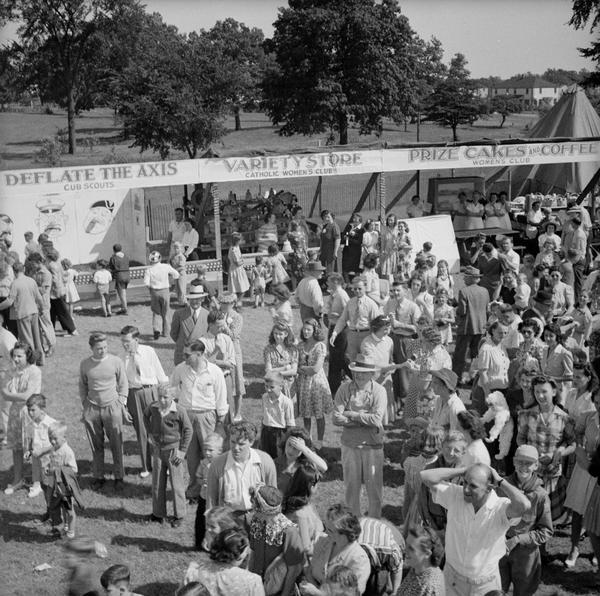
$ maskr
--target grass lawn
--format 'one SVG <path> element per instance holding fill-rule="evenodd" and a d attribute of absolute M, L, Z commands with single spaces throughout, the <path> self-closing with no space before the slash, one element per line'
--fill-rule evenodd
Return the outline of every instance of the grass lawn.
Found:
<path fill-rule="evenodd" d="M 81 165 L 102 163 L 108 157 L 113 162 L 150 161 L 161 159 L 151 151 L 140 153 L 139 148 L 130 148 L 131 141 L 122 140 L 122 124 L 109 109 L 94 109 L 79 116 L 76 122 L 78 145 L 77 153 L 72 156 L 65 154 L 62 158 L 62 165 Z M 0 168 L 5 169 L 15 169 L 35 167 L 44 167 L 44 163 L 36 163 L 34 158 L 41 145 L 41 139 L 52 137 L 67 126 L 66 113 L 58 109 L 53 115 L 22 112 L 0 112 Z M 233 118 L 227 118 L 226 125 L 229 132 L 214 146 L 214 150 L 246 150 L 267 149 L 284 153 L 308 147 L 325 147 L 326 134 L 309 137 L 297 134 L 287 138 L 278 135 L 278 127 L 273 126 L 265 114 L 259 112 L 242 114 L 242 130 L 235 132 Z M 499 139 L 524 137 L 538 118 L 537 112 L 509 115 L 503 128 L 499 128 L 500 119 L 497 115 L 478 120 L 473 126 L 459 126 L 458 135 L 460 140 L 465 141 L 487 138 Z M 391 143 L 412 143 L 417 141 L 416 124 L 399 125 L 386 120 L 380 140 L 374 135 L 359 136 L 357 129 L 351 128 L 348 139 L 352 142 L 368 143 L 379 140 Z M 432 123 L 422 123 L 419 141 L 424 142 L 452 141 L 452 131 Z M 175 151 L 171 156 L 175 159 L 188 159 L 188 154 Z"/>
<path fill-rule="evenodd" d="M 178 529 L 145 524 L 143 518 L 151 512 L 150 479 L 141 480 L 138 475 L 139 461 L 133 428 L 126 427 L 126 490 L 116 497 L 109 488 L 99 493 L 90 491 L 91 455 L 80 421 L 81 410 L 77 387 L 79 361 L 88 355 L 87 336 L 90 331 L 100 329 L 107 333 L 112 352 L 120 355 L 119 329 L 127 323 L 138 325 L 142 332 L 144 341 L 156 348 L 167 373 L 172 371 L 172 343 L 164 339 L 152 341 L 149 307 L 141 303 L 131 306 L 129 317 L 115 316 L 109 319 L 100 318 L 97 304 L 89 302 L 75 319 L 81 335 L 74 338 L 59 338 L 55 354 L 43 369 L 43 391 L 49 398 L 48 414 L 65 420 L 69 426 L 68 439 L 77 456 L 86 507 L 79 515 L 77 531 L 107 543 L 109 554 L 106 560 L 95 560 L 98 572 L 115 563 L 130 565 L 134 590 L 145 596 L 170 595 L 182 578 L 184 570 L 195 555 L 192 551 L 194 510 L 190 509 L 184 525 Z M 3 562 L 0 595 L 27 596 L 34 594 L 57 596 L 65 593 L 65 572 L 61 565 L 63 558 L 61 544 L 48 538 L 48 527 L 36 525 L 34 521 L 43 511 L 43 497 L 29 500 L 25 491 L 19 491 L 9 498 L 0 492 L 0 550 Z M 272 322 L 266 310 L 246 307 L 243 311 L 245 325 L 242 339 L 248 394 L 244 407 L 246 417 L 255 422 L 259 421 L 262 368 L 262 351 Z M 598 594 L 591 571 L 589 542 L 585 540 L 576 570 L 582 573 L 565 572 L 561 561 L 556 561 L 544 568 L 544 584 L 538 594 Z M 395 463 L 400 449 L 401 429 L 395 428 L 386 432 L 384 481 L 384 516 L 396 524 L 401 522 L 403 473 Z M 324 453 L 330 468 L 315 497 L 316 506 L 321 513 L 332 503 L 343 499 L 338 429 L 328 425 Z M 10 480 L 11 453 L 0 450 L 0 486 L 4 488 Z M 566 535 L 561 533 L 549 548 L 549 553 L 566 556 L 569 544 Z M 51 569 L 37 574 L 32 569 L 43 563 L 51 564 Z M 111 460 L 107 445 L 107 461 Z"/>

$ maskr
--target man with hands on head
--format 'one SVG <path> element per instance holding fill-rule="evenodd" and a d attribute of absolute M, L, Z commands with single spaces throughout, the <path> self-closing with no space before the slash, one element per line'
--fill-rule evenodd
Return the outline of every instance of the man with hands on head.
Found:
<path fill-rule="evenodd" d="M 501 589 L 501 583 L 498 562 L 506 553 L 505 534 L 510 527 L 518 524 L 522 515 L 531 508 L 530 502 L 523 492 L 498 475 L 494 469 L 482 464 L 475 464 L 467 468 L 438 468 L 420 472 L 422 482 L 431 489 L 433 501 L 448 511 L 445 541 L 446 561 L 444 572 L 447 596 L 483 596 L 489 591 Z M 463 487 L 452 484 L 452 479 L 463 475 Z M 494 489 L 499 489 L 504 496 L 499 498 Z"/>

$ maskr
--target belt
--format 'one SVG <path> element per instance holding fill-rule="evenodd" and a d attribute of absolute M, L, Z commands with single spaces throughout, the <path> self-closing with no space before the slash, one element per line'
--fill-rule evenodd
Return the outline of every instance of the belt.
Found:
<path fill-rule="evenodd" d="M 137 389 L 143 389 L 152 387 L 157 386 L 154 384 L 143 384 L 140 386 L 134 386 L 136 387 L 130 386 L 130 389 L 136 390 Z"/>
<path fill-rule="evenodd" d="M 357 332 L 368 332 L 371 330 L 368 328 L 348 328 L 352 331 Z"/>
<path fill-rule="evenodd" d="M 493 573 L 489 575 L 476 578 L 471 578 L 463 575 L 458 572 L 450 565 L 446 561 L 446 564 L 454 575 L 458 576 L 459 579 L 471 585 L 480 585 L 488 582 L 498 577 L 498 573 Z"/>
<path fill-rule="evenodd" d="M 199 414 L 211 412 L 216 412 L 216 410 L 214 409 L 202 409 L 186 408 L 187 411 L 195 414 Z"/>

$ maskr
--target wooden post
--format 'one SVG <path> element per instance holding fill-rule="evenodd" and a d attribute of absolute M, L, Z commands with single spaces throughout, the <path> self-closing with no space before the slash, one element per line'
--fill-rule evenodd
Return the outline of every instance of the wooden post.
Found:
<path fill-rule="evenodd" d="M 218 194 L 218 187 L 216 183 L 211 183 L 211 191 L 213 202 L 214 215 L 215 233 L 215 241 L 216 259 L 221 263 L 221 272 L 218 278 L 218 291 L 220 296 L 223 292 L 223 266 L 222 245 L 220 225 L 220 200 Z"/>
<path fill-rule="evenodd" d="M 319 199 L 319 209 L 321 206 L 321 196 L 322 180 L 322 176 L 319 176 L 319 178 L 313 199 L 310 209 L 308 217 L 312 219 L 313 215 L 317 201 Z"/>
<path fill-rule="evenodd" d="M 379 217 L 381 222 L 383 223 L 385 218 L 386 208 L 385 210 L 386 198 L 386 190 L 385 173 L 380 171 L 379 176 L 379 183 L 378 187 L 379 201 Z"/>

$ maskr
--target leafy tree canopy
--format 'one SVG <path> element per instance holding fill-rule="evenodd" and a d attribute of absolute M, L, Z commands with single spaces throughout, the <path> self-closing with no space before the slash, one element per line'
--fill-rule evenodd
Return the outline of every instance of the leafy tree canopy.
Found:
<path fill-rule="evenodd" d="M 600 0 L 573 0 L 573 11 L 569 24 L 576 29 L 582 29 L 589 25 L 590 32 L 597 30 L 600 25 Z M 595 71 L 589 74 L 581 83 L 588 87 L 600 85 L 600 42 L 597 38 L 589 47 L 579 49 L 581 55 L 592 60 L 596 65 Z"/>
<path fill-rule="evenodd" d="M 310 135 L 330 130 L 339 132 L 341 145 L 348 142 L 348 124 L 351 117 L 359 125 L 361 134 L 380 129 L 383 116 L 399 120 L 410 111 L 413 100 L 412 89 L 416 80 L 416 61 L 418 50 L 414 42 L 415 36 L 406 17 L 401 14 L 396 0 L 383 0 L 377 3 L 373 0 L 289 0 L 289 8 L 281 8 L 277 19 L 273 38 L 266 43 L 266 49 L 274 54 L 276 64 L 268 72 L 263 83 L 266 109 L 274 123 L 284 122 L 279 132 L 284 135 L 299 133 Z"/>

